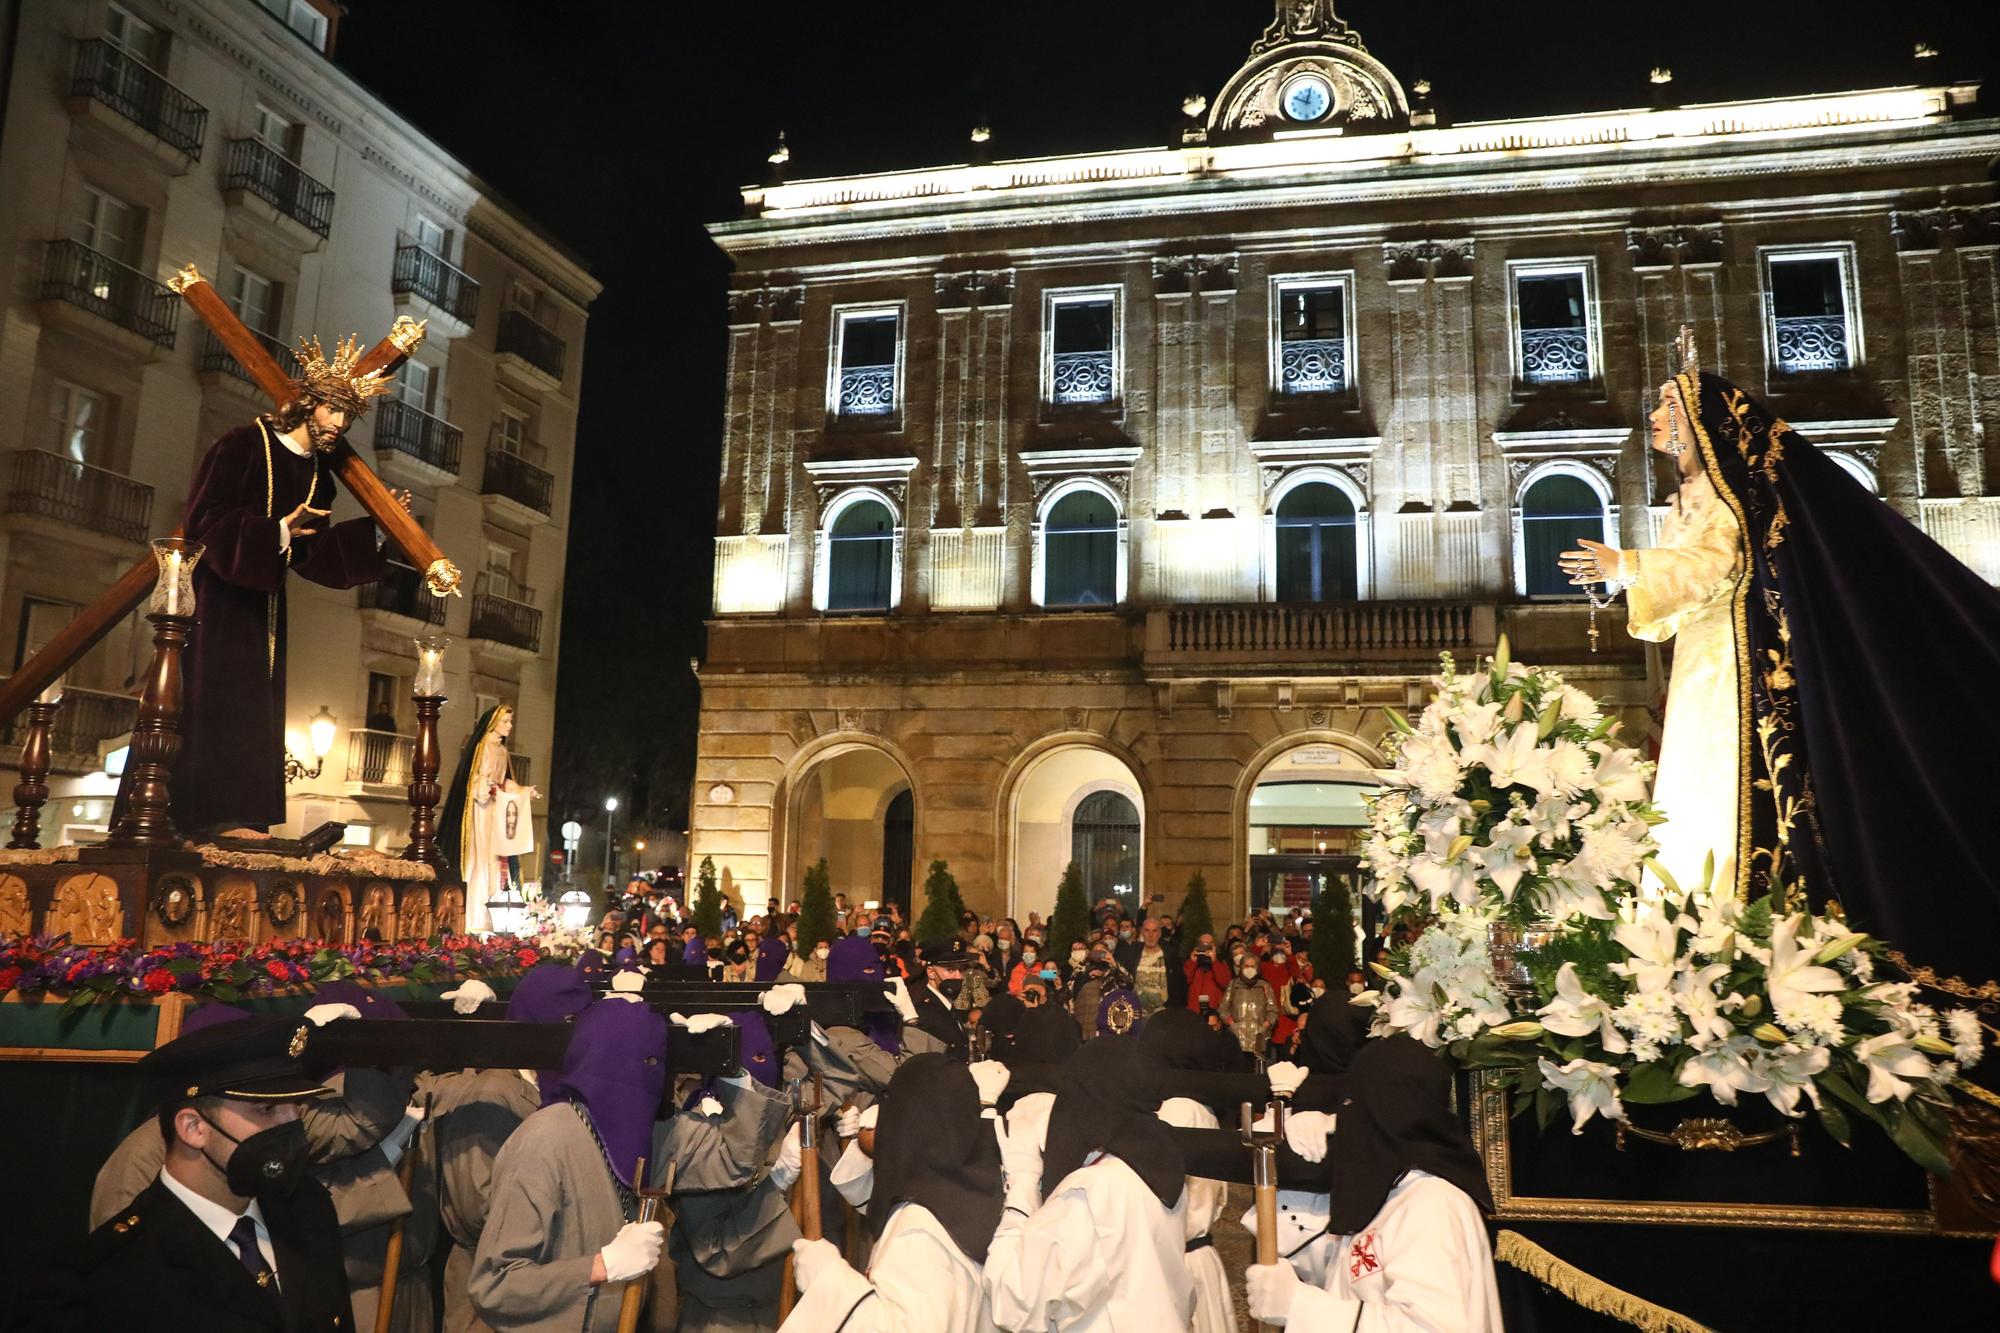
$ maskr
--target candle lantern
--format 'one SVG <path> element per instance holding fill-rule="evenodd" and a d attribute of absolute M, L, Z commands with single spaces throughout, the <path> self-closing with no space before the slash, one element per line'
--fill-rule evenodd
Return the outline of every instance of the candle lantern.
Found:
<path fill-rule="evenodd" d="M 151 545 L 158 567 L 158 576 L 149 605 L 150 613 L 192 617 L 195 613 L 195 598 L 192 574 L 205 549 L 201 543 L 178 537 L 155 539 Z"/>
<path fill-rule="evenodd" d="M 419 637 L 415 640 L 419 668 L 413 681 L 412 694 L 417 697 L 445 695 L 444 655 L 451 641 L 450 636 L 438 634 Z"/>

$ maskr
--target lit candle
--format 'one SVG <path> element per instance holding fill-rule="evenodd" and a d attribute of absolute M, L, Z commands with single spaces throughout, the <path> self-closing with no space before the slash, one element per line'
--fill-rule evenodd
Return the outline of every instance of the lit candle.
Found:
<path fill-rule="evenodd" d="M 184 614 L 181 604 L 182 556 L 178 549 L 168 552 L 166 573 L 167 599 L 166 614 L 175 615 Z"/>

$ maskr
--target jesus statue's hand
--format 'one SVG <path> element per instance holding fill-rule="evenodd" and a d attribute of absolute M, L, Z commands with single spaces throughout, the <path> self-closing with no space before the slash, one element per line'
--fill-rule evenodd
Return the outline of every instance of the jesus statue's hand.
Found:
<path fill-rule="evenodd" d="M 1560 566 L 1570 577 L 1570 583 L 1580 586 L 1595 583 L 1612 582 L 1620 576 L 1623 553 L 1617 548 L 1583 538 L 1578 538 L 1579 545 L 1584 549 L 1565 551 L 1559 559 Z"/>
<path fill-rule="evenodd" d="M 294 538 L 313 534 L 318 530 L 309 525 L 314 519 L 325 517 L 331 510 L 312 508 L 308 502 L 302 502 L 282 520 L 286 530 Z"/>

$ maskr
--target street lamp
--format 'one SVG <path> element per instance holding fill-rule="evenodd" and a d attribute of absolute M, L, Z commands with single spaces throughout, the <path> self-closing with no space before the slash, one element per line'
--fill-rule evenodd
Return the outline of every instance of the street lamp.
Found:
<path fill-rule="evenodd" d="M 607 827 L 605 861 L 605 877 L 608 884 L 616 883 L 613 874 L 613 860 L 615 853 L 615 845 L 613 841 L 613 818 L 619 806 L 619 799 L 615 796 L 607 796 L 603 802 L 607 818 Z"/>
<path fill-rule="evenodd" d="M 316 761 L 310 769 L 287 751 L 285 758 L 285 777 L 287 784 L 301 780 L 314 780 L 320 777 L 325 759 L 334 743 L 339 721 L 323 703 L 321 710 L 308 721 L 308 733 Z"/>

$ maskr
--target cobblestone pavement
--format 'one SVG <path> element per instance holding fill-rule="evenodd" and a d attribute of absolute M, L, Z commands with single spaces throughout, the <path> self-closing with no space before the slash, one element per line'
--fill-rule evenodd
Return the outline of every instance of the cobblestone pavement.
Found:
<path fill-rule="evenodd" d="M 1254 1243 L 1251 1233 L 1240 1224 L 1240 1218 L 1253 1207 L 1253 1191 L 1249 1185 L 1232 1184 L 1229 1188 L 1229 1201 L 1212 1232 L 1217 1250 L 1229 1276 L 1231 1293 L 1240 1331 L 1249 1333 L 1253 1326 L 1248 1313 L 1242 1277 L 1244 1270 L 1254 1260 Z"/>

